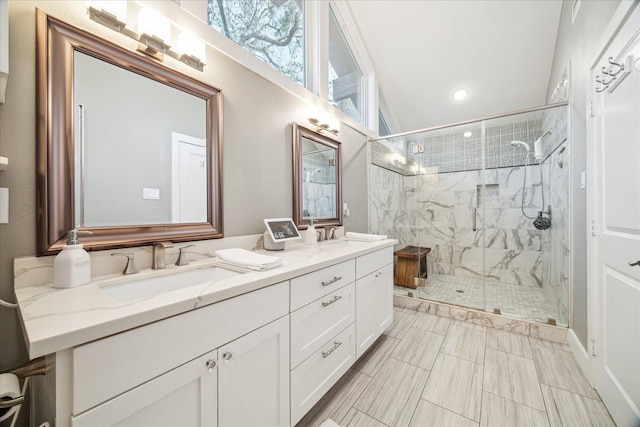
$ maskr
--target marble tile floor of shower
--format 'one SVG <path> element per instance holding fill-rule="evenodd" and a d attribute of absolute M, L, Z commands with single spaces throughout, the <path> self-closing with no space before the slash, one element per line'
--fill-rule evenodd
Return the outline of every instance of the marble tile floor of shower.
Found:
<path fill-rule="evenodd" d="M 415 289 L 394 286 L 394 293 L 405 295 L 412 293 L 413 297 L 492 312 L 496 308 L 500 309 L 501 314 L 540 323 L 547 323 L 549 319 L 553 319 L 561 326 L 566 326 L 558 317 L 555 307 L 551 303 L 542 289 L 534 286 L 524 286 L 504 283 L 494 280 L 486 280 L 486 287 L 481 279 L 444 275 L 431 275 L 427 278 L 424 286 L 420 286 Z"/>
<path fill-rule="evenodd" d="M 393 323 L 361 358 L 296 426 L 319 426 L 329 418 L 341 427 L 430 427 L 459 426 L 516 427 L 547 426 L 552 427 L 616 426 L 599 396 L 587 383 L 568 345 L 548 341 L 426 313 L 395 307 Z"/>

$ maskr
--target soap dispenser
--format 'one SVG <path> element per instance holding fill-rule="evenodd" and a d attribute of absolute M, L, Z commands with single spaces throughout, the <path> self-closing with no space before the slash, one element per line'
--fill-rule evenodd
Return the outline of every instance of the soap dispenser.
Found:
<path fill-rule="evenodd" d="M 313 224 L 314 221 L 312 217 L 310 220 L 310 224 L 307 229 L 306 231 L 305 238 L 305 244 L 312 245 L 316 244 L 317 240 L 317 236 L 315 228 Z"/>
<path fill-rule="evenodd" d="M 91 279 L 91 260 L 89 254 L 83 249 L 83 245 L 78 243 L 78 230 L 74 229 L 69 231 L 67 241 L 62 250 L 54 259 L 54 275 L 53 286 L 56 288 L 71 288 L 89 283 Z"/>

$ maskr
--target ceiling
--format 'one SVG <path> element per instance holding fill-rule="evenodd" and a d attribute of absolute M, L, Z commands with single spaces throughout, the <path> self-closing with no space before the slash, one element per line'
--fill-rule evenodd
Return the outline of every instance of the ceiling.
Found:
<path fill-rule="evenodd" d="M 377 73 L 383 96 L 389 111 L 384 113 L 393 133 L 453 123 L 537 106 L 545 104 L 562 4 L 562 0 L 500 0 L 496 1 L 474 0 L 355 0 L 348 3 Z M 470 93 L 464 101 L 455 101 L 451 95 L 458 88 L 465 88 Z"/>

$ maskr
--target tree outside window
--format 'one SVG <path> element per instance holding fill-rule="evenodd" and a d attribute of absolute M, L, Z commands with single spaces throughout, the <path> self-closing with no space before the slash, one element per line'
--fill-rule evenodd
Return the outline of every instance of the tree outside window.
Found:
<path fill-rule="evenodd" d="M 208 0 L 208 24 L 272 67 L 304 86 L 304 23 L 303 0 Z"/>

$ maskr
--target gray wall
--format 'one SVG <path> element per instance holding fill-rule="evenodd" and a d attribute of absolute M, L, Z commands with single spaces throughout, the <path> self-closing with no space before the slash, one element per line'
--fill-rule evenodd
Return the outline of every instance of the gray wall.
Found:
<path fill-rule="evenodd" d="M 309 102 L 269 82 L 211 48 L 207 51 L 207 64 L 203 74 L 181 64 L 172 65 L 190 75 L 222 90 L 224 102 L 223 113 L 223 230 L 226 237 L 264 232 L 263 217 L 291 217 L 293 200 L 292 161 L 292 121 L 305 122 Z M 40 8 L 51 15 L 115 41 L 133 50 L 137 43 L 88 20 L 84 1 L 14 1 L 9 3 L 10 43 L 10 72 L 5 104 L 0 105 L 0 155 L 10 158 L 9 169 L 0 173 L 0 186 L 10 188 L 10 224 L 0 225 L 0 298 L 13 302 L 13 258 L 21 256 L 34 256 L 36 252 L 35 147 L 36 108 L 35 89 L 35 7 Z M 348 203 L 352 214 L 343 221 L 347 230 L 367 232 L 367 169 L 366 138 L 362 133 L 343 124 L 339 138 L 343 146 L 343 171 L 344 201 Z M 0 372 L 28 360 L 17 311 L 0 307 Z M 176 19 L 188 23 L 196 19 L 176 6 Z M 318 102 L 309 95 L 310 102 Z M 339 116 L 336 109 L 331 114 Z"/>
<path fill-rule="evenodd" d="M 160 224 L 172 222 L 172 131 L 204 140 L 206 136 L 206 101 L 177 89 L 139 75 L 77 51 L 74 60 L 74 105 L 82 104 L 85 108 L 85 226 L 102 226 L 140 224 Z M 160 200 L 142 199 L 143 188 L 159 188 Z M 78 108 L 75 108 L 76 147 L 80 146 Z M 206 208 L 203 201 L 204 215 L 199 220 L 206 221 Z M 79 178 L 79 167 L 76 171 L 76 183 Z M 80 200 L 77 196 L 77 207 Z"/>
<path fill-rule="evenodd" d="M 586 133 L 587 127 L 586 94 L 587 80 L 591 61 L 599 48 L 598 44 L 603 32 L 619 5 L 620 0 L 596 0 L 582 1 L 576 20 L 572 25 L 571 11 L 573 2 L 564 0 L 549 87 L 549 96 L 565 70 L 570 70 L 569 78 L 570 124 L 569 134 L 572 171 L 571 183 L 572 211 L 571 221 L 573 258 L 571 268 L 571 273 L 573 292 L 573 312 L 570 324 L 582 344 L 586 349 L 588 336 L 587 307 L 587 240 L 588 236 L 586 220 L 587 210 L 587 193 L 593 189 L 580 189 L 580 173 L 586 170 Z"/>

